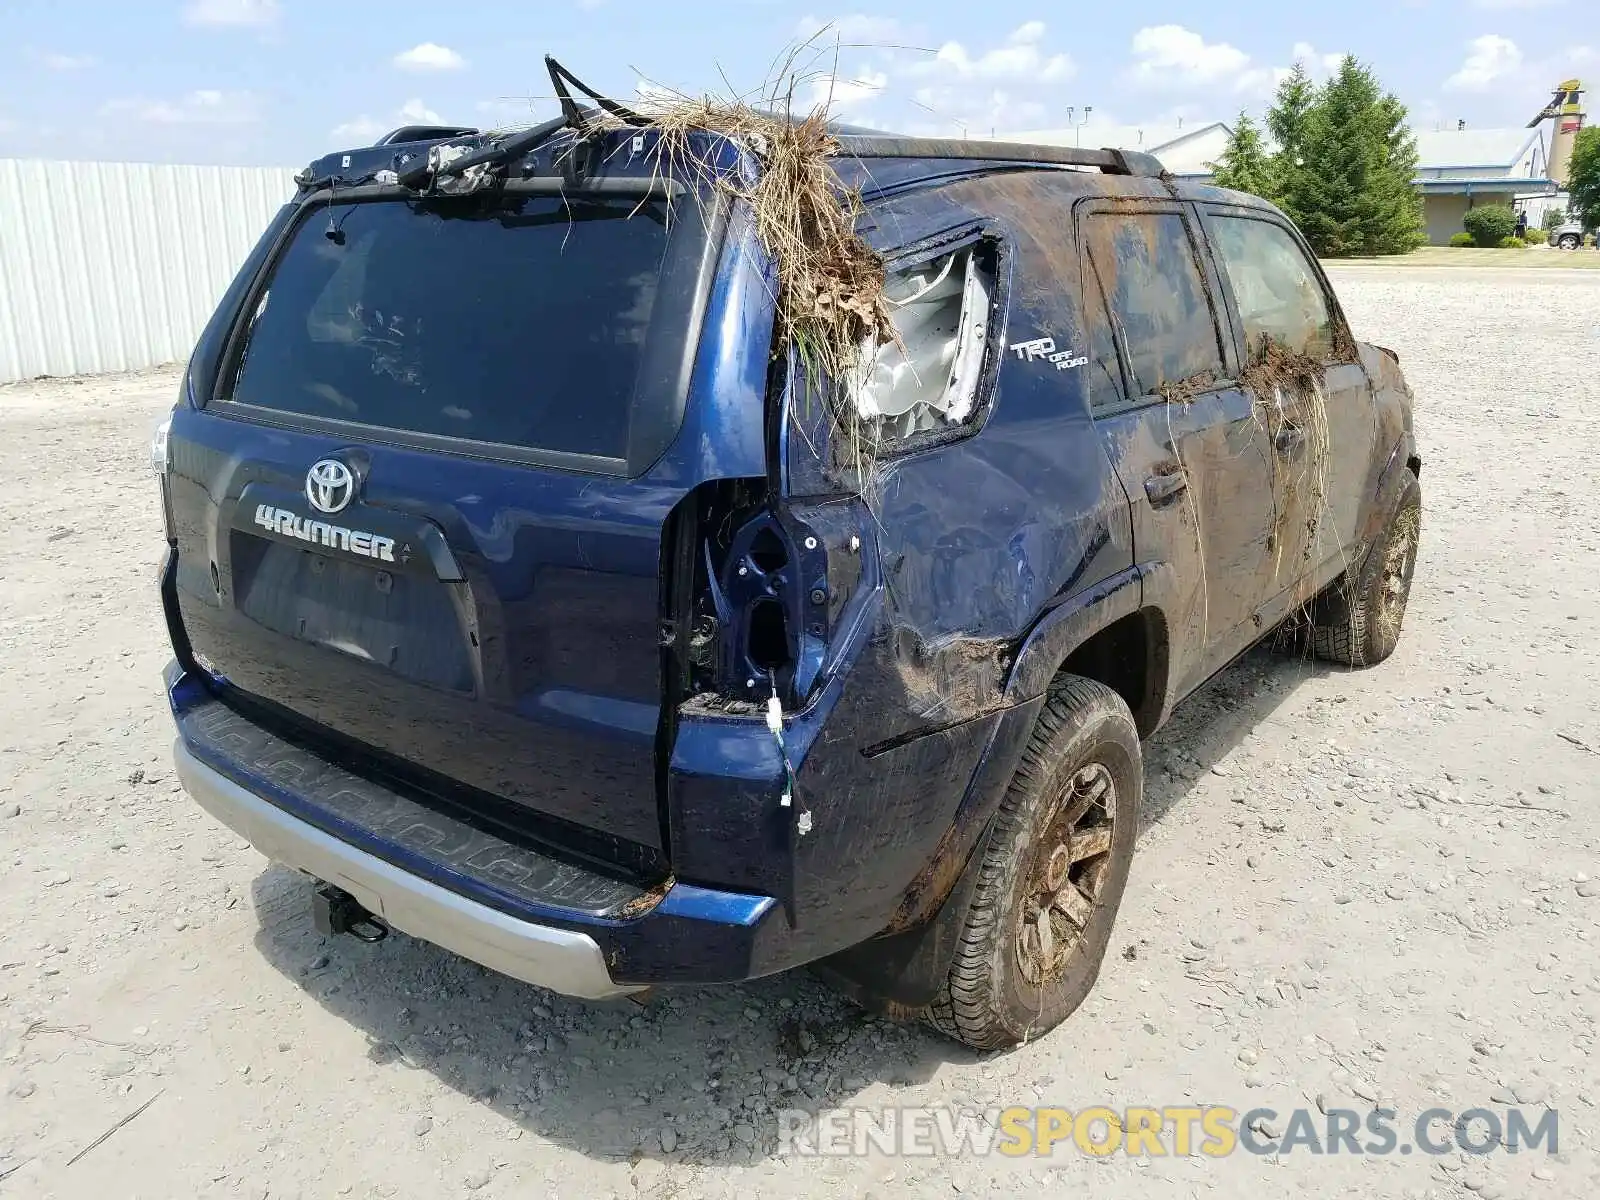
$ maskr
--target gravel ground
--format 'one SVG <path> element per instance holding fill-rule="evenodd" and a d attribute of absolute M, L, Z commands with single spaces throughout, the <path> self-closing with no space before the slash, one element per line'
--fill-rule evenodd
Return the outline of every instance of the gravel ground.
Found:
<path fill-rule="evenodd" d="M 1050 1194 L 1133 1196 L 1587 1197 L 1600 1194 L 1595 1027 L 1600 1010 L 1600 834 L 1596 834 L 1600 619 L 1590 597 L 1600 532 L 1592 408 L 1600 368 L 1600 273 L 1357 268 L 1335 276 L 1360 336 L 1395 346 L 1418 393 L 1425 501 L 1424 546 L 1405 637 L 1392 661 L 1355 674 L 1256 653 L 1195 699 L 1149 746 L 1146 826 L 1108 964 L 1086 1007 L 1058 1032 L 1008 1054 L 974 1055 L 924 1030 L 864 1018 L 807 976 L 590 1007 L 511 982 L 404 936 L 376 948 L 312 931 L 305 882 L 262 859 L 206 817 L 174 785 L 157 673 L 168 655 L 151 583 L 160 529 L 145 439 L 176 390 L 173 372 L 0 388 L 0 664 L 0 912 L 0 1196 L 908 1196 Z M 1393 1105 L 1404 1123 L 1425 1108 L 1547 1106 L 1560 1112 L 1560 1154 L 1095 1159 L 861 1158 L 800 1161 L 776 1156 L 774 1109 L 839 1105 L 1198 1104 L 1277 1108 Z M 68 1162 L 147 1101 L 150 1106 L 75 1163 Z"/>

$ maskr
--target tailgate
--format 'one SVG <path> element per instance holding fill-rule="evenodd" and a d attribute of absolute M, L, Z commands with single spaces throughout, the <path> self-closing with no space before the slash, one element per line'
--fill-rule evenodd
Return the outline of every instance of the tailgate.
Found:
<path fill-rule="evenodd" d="M 176 609 L 199 664 L 225 681 L 225 694 L 416 784 L 642 869 L 662 869 L 667 858 L 656 772 L 663 721 L 663 537 L 673 513 L 707 479 L 764 473 L 761 391 L 766 349 L 734 321 L 724 335 L 706 310 L 763 305 L 752 256 L 722 255 L 720 224 L 681 204 L 668 219 L 641 177 L 637 195 L 510 194 L 432 204 L 394 197 L 306 204 L 239 306 L 242 313 L 213 363 L 216 386 L 174 413 L 168 495 L 177 558 Z M 731 340 L 695 378 L 701 328 Z M 707 414 L 691 399 L 702 389 L 746 402 Z"/>

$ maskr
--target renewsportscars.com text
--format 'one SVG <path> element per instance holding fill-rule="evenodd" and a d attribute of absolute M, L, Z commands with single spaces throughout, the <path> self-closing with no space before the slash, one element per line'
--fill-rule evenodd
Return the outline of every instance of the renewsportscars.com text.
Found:
<path fill-rule="evenodd" d="M 1146 1157 L 1186 1156 L 1225 1157 L 1241 1152 L 1256 1155 L 1432 1155 L 1536 1152 L 1555 1155 L 1559 1148 L 1559 1114 L 1555 1110 L 1471 1108 L 1459 1112 L 1436 1107 L 1405 1117 L 1392 1109 L 1235 1109 L 1227 1106 L 1091 1107 L 1079 1109 L 1016 1106 L 969 1113 L 947 1108 L 843 1108 L 818 1111 L 780 1110 L 778 1153 L 803 1157 L 862 1156 L 866 1155 L 1051 1157 L 1056 1154 Z"/>

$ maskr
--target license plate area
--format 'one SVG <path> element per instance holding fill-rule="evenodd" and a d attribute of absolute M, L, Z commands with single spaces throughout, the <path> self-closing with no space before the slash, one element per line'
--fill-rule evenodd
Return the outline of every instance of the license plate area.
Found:
<path fill-rule="evenodd" d="M 267 630 L 370 662 L 415 682 L 468 695 L 474 691 L 472 661 L 449 583 L 259 537 L 234 529 L 230 546 L 235 606 L 240 614 Z"/>

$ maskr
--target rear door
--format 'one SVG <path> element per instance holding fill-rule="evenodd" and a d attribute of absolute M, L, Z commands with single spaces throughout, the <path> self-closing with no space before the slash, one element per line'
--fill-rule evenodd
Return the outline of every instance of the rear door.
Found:
<path fill-rule="evenodd" d="M 1272 528 L 1271 472 L 1248 395 L 1236 381 L 1237 362 L 1215 276 L 1195 234 L 1195 215 L 1186 204 L 1144 201 L 1080 205 L 1078 212 L 1080 243 L 1084 248 L 1084 298 L 1092 334 L 1088 355 L 1095 423 L 1132 503 L 1136 560 L 1148 566 L 1145 604 L 1162 608 L 1170 628 L 1169 692 L 1174 702 L 1247 646 L 1259 634 L 1252 617 L 1267 594 L 1266 570 Z"/>
<path fill-rule="evenodd" d="M 1281 217 L 1258 210 L 1208 206 L 1204 215 L 1224 289 L 1237 316 L 1240 344 L 1236 350 L 1244 361 L 1259 360 L 1264 342 L 1273 342 L 1302 359 L 1314 377 L 1314 388 L 1282 380 L 1269 386 L 1250 369 L 1243 373 L 1257 388 L 1254 399 L 1272 437 L 1275 468 L 1274 501 L 1289 534 L 1275 560 L 1274 581 L 1288 598 L 1267 616 L 1342 572 L 1355 555 L 1363 498 L 1377 481 L 1370 479 L 1380 429 L 1370 384 L 1331 288 L 1299 236 Z"/>
<path fill-rule="evenodd" d="M 716 245 L 691 204 L 667 216 L 643 186 L 639 194 L 557 195 L 531 188 L 508 195 L 428 204 L 389 197 L 310 204 L 249 296 L 210 394 L 180 407 L 173 424 L 171 498 L 178 554 L 177 603 L 192 648 L 236 700 L 484 813 L 644 870 L 660 869 L 665 847 L 656 781 L 657 740 L 662 731 L 661 540 L 669 515 L 705 475 L 697 430 L 682 430 L 690 452 L 675 454 Z M 762 472 L 760 403 L 746 431 L 724 416 L 713 470 Z"/>

